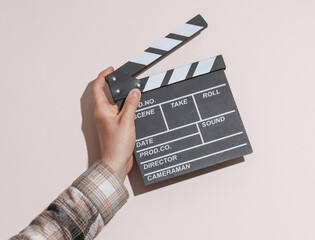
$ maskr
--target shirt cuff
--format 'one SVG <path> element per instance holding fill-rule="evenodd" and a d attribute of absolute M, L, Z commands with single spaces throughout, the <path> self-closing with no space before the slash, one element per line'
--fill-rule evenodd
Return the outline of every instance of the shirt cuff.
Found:
<path fill-rule="evenodd" d="M 115 214 L 127 201 L 129 197 L 129 193 L 124 184 L 116 172 L 108 165 L 102 160 L 99 160 L 94 164 L 75 181 L 72 186 L 76 188 L 84 194 L 93 204 L 97 209 L 101 215 L 105 223 L 106 224 Z"/>

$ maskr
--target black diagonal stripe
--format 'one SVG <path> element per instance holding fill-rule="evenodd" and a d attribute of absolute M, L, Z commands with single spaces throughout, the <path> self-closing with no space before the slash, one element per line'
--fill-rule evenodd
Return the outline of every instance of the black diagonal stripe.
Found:
<path fill-rule="evenodd" d="M 189 24 L 197 25 L 203 27 L 207 27 L 208 25 L 207 23 L 200 14 L 196 16 L 192 19 L 187 22 Z"/>
<path fill-rule="evenodd" d="M 140 90 L 143 91 L 146 85 L 149 78 L 150 77 L 147 77 L 140 79 L 141 85 Z"/>
<path fill-rule="evenodd" d="M 176 34 L 171 33 L 167 35 L 166 38 L 167 38 L 183 41 L 184 42 L 185 41 L 189 38 L 188 37 Z"/>
<path fill-rule="evenodd" d="M 196 63 L 192 63 L 190 68 L 185 79 L 187 79 L 192 78 L 195 71 L 199 62 L 194 62 Z"/>
<path fill-rule="evenodd" d="M 117 69 L 115 70 L 118 71 L 125 73 L 126 75 L 133 76 L 144 70 L 147 66 L 142 64 L 136 63 L 129 61 Z"/>
<path fill-rule="evenodd" d="M 146 49 L 145 52 L 148 52 L 156 54 L 162 55 L 168 52 L 164 50 L 163 50 L 150 47 L 151 48 Z"/>
<path fill-rule="evenodd" d="M 168 70 L 165 75 L 163 80 L 161 86 L 163 86 L 167 85 L 173 73 L 174 69 L 170 69 L 172 70 Z"/>
<path fill-rule="evenodd" d="M 211 72 L 212 72 L 224 69 L 225 70 L 226 68 L 224 60 L 222 55 L 218 55 L 217 57 L 216 55 L 216 58 L 212 67 Z"/>

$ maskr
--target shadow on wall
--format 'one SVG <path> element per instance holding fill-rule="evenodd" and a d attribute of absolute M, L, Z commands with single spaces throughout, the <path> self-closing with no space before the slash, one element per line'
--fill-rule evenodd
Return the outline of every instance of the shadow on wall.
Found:
<path fill-rule="evenodd" d="M 88 156 L 88 167 L 94 164 L 101 156 L 101 154 L 98 136 L 94 120 L 93 111 L 94 111 L 92 89 L 95 80 L 92 80 L 87 86 L 80 100 L 81 104 L 82 124 L 81 128 L 85 138 L 87 148 Z M 135 160 L 134 164 L 132 169 L 128 175 L 133 192 L 135 196 L 161 188 L 170 185 L 198 176 L 220 169 L 239 163 L 244 162 L 244 157 L 239 158 L 235 159 L 212 166 L 193 172 L 171 179 L 156 183 L 149 186 L 145 186 L 141 176 L 140 170 Z M 104 91 L 110 103 L 114 104 L 108 85 L 106 84 Z"/>

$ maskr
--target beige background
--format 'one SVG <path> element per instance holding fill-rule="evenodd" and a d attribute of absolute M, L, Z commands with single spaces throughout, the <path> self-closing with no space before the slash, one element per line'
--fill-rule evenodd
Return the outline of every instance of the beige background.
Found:
<path fill-rule="evenodd" d="M 90 87 L 92 81 L 102 69 L 110 65 L 118 67 L 200 12 L 208 22 L 210 26 L 198 37 L 146 72 L 151 74 L 223 53 L 227 66 L 226 72 L 255 153 L 247 156 L 244 162 L 183 181 L 140 194 L 135 189 L 141 190 L 140 182 L 136 182 L 135 172 L 125 181 L 131 195 L 129 201 L 99 235 L 97 239 L 240 239 L 244 240 L 261 239 L 315 239 L 314 147 L 315 121 L 314 106 L 315 0 L 269 0 L 213 1 L 209 0 L 175 1 L 166 0 L 152 1 L 145 0 L 121 1 L 88 1 L 0 0 L 0 167 L 0 238 L 6 239 L 22 229 L 77 177 L 97 158 L 99 153 L 92 116 Z"/>

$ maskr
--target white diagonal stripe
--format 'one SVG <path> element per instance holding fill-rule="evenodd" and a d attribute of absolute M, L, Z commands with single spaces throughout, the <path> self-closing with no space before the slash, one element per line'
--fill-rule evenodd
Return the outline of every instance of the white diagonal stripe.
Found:
<path fill-rule="evenodd" d="M 165 76 L 166 72 L 164 72 L 157 74 L 153 75 L 148 78 L 147 82 L 143 91 L 144 92 L 157 88 L 159 88 L 161 85 Z"/>
<path fill-rule="evenodd" d="M 211 57 L 211 58 L 203 60 L 199 62 L 193 75 L 193 77 L 198 76 L 203 74 L 208 73 L 210 72 L 214 62 L 216 58 L 217 57 Z"/>
<path fill-rule="evenodd" d="M 160 57 L 162 55 L 147 52 L 143 52 L 141 53 L 131 60 L 129 61 L 136 63 L 142 64 L 144 65 L 148 65 Z"/>
<path fill-rule="evenodd" d="M 172 49 L 182 42 L 182 41 L 174 39 L 168 38 L 164 38 L 152 46 L 152 48 L 160 49 L 166 51 L 168 51 Z"/>
<path fill-rule="evenodd" d="M 174 83 L 180 81 L 184 80 L 186 77 L 191 66 L 191 64 L 183 66 L 182 66 L 174 69 L 174 70 L 168 84 Z"/>
<path fill-rule="evenodd" d="M 177 29 L 173 32 L 175 34 L 184 36 L 189 37 L 196 33 L 197 32 L 201 29 L 203 28 L 203 27 L 195 25 L 189 24 L 187 24 L 187 23 L 183 25 Z"/>

